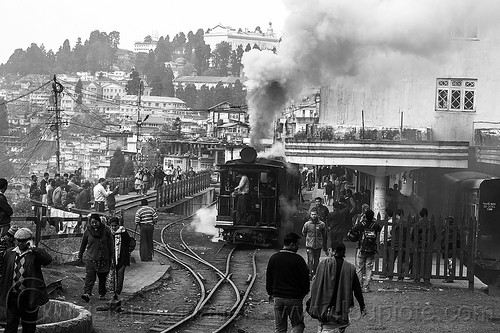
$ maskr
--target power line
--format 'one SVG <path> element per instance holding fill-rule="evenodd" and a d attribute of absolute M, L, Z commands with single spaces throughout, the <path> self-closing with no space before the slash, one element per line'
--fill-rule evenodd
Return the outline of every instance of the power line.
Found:
<path fill-rule="evenodd" d="M 25 94 L 19 96 L 10 100 L 1 102 L 0 101 L 0 105 L 2 105 L 13 102 L 29 95 L 35 92 L 48 85 L 52 81 L 48 81 L 41 86 L 32 90 Z"/>

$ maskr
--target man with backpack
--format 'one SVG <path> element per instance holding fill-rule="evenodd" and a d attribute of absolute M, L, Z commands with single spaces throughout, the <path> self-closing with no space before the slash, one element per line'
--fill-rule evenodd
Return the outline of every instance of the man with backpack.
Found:
<path fill-rule="evenodd" d="M 359 238 L 357 248 L 357 264 L 356 271 L 359 280 L 363 287 L 363 292 L 371 292 L 369 287 L 371 279 L 374 262 L 377 251 L 379 234 L 381 230 L 381 226 L 374 220 L 374 212 L 371 210 L 367 210 L 363 219 L 360 221 L 352 228 L 351 233 L 359 234 Z"/>

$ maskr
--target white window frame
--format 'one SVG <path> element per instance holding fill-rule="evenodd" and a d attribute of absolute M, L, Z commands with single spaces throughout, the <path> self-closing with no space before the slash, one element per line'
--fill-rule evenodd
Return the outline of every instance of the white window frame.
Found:
<path fill-rule="evenodd" d="M 435 110 L 439 111 L 476 112 L 477 88 L 477 79 L 463 78 L 438 78 L 436 81 L 436 87 Z M 472 107 L 469 106 L 471 95 L 472 97 Z"/>

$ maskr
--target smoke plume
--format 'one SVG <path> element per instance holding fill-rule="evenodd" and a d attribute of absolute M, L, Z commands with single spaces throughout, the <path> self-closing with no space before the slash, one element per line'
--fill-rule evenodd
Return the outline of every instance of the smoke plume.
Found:
<path fill-rule="evenodd" d="M 440 58 L 449 53 L 456 44 L 451 43 L 450 32 L 457 27 L 465 27 L 465 22 L 480 23 L 480 31 L 484 32 L 491 24 L 496 24 L 500 1 L 488 0 L 475 1 L 471 0 L 305 0 L 284 0 L 290 13 L 285 22 L 283 37 L 277 53 L 255 50 L 245 53 L 243 60 L 244 69 L 247 77 L 247 95 L 250 115 L 251 143 L 258 150 L 262 149 L 261 139 L 270 137 L 275 117 L 281 111 L 288 100 L 297 96 L 304 87 L 330 85 L 339 79 L 365 84 L 369 81 L 377 80 L 389 82 L 388 75 L 391 71 L 398 72 L 400 63 L 412 58 L 419 58 L 438 63 Z"/>

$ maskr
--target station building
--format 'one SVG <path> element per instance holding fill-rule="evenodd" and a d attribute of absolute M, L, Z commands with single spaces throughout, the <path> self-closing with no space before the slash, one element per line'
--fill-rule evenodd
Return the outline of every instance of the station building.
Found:
<path fill-rule="evenodd" d="M 432 58 L 398 55 L 393 68 L 388 67 L 387 77 L 376 80 L 369 78 L 365 82 L 341 80 L 320 89 L 319 120 L 305 131 L 288 136 L 285 140 L 287 158 L 290 162 L 315 166 L 341 165 L 353 170 L 355 187 L 363 186 L 372 190 L 371 196 L 373 210 L 385 217 L 386 195 L 388 187 L 399 184 L 402 193 L 408 197 L 417 212 L 422 206 L 433 207 L 432 193 L 439 196 L 436 182 L 442 174 L 456 171 L 479 172 L 495 177 L 500 177 L 500 105 L 497 100 L 497 93 L 500 88 L 500 60 L 497 56 L 500 47 L 498 31 L 483 32 L 479 29 L 463 29 L 461 34 L 450 34 L 451 52 Z"/>

